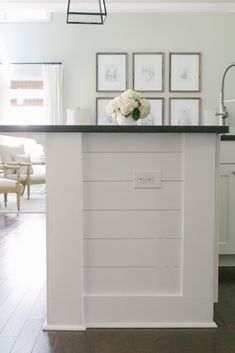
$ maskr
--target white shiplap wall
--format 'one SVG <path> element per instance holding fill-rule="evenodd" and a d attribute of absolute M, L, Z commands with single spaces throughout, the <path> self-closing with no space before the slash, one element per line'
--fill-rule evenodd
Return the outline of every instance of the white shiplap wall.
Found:
<path fill-rule="evenodd" d="M 121 134 L 97 134 L 95 135 L 85 135 L 83 139 L 83 168 L 84 202 L 84 289 L 86 296 L 113 295 L 127 296 L 150 295 L 179 295 L 181 291 L 182 223 L 182 198 L 183 176 L 182 135 L 146 135 L 132 134 L 131 143 L 129 135 Z M 147 171 L 152 170 L 158 170 L 162 172 L 162 187 L 158 189 L 133 189 L 133 174 L 135 170 Z"/>

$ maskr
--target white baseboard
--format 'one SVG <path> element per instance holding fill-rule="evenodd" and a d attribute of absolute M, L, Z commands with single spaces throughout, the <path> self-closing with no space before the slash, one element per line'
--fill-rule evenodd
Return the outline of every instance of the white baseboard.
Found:
<path fill-rule="evenodd" d="M 86 330 L 86 326 L 84 325 L 52 325 L 48 324 L 45 322 L 42 328 L 44 332 L 45 331 L 84 331 Z"/>
<path fill-rule="evenodd" d="M 217 326 L 215 322 L 210 322 L 206 323 L 139 323 L 141 324 L 135 323 L 120 323 L 116 324 L 112 323 L 88 323 L 87 326 L 82 326 L 60 325 L 52 325 L 44 324 L 42 329 L 44 330 L 42 331 L 85 331 L 87 327 L 88 328 L 134 328 L 138 329 L 145 328 L 217 328 Z"/>
<path fill-rule="evenodd" d="M 87 323 L 87 328 L 135 328 L 139 329 L 144 328 L 217 328 L 217 324 L 215 322 L 201 323 L 197 323 L 191 322 L 193 323 L 139 323 L 141 324 L 135 323 L 116 323 L 118 324 L 110 323 Z"/>

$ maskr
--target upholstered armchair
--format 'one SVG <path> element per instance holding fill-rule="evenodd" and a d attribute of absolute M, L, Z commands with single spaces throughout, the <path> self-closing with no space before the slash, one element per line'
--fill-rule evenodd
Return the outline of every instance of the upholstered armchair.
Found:
<path fill-rule="evenodd" d="M 0 155 L 2 162 L 7 164 L 12 165 L 16 164 L 20 166 L 20 182 L 23 186 L 22 193 L 23 196 L 26 187 L 27 189 L 27 194 L 28 200 L 30 197 L 30 189 L 31 185 L 45 184 L 46 180 L 45 166 L 45 162 L 31 162 L 29 155 L 25 154 L 24 147 L 23 145 L 14 146 L 14 147 L 10 146 L 0 145 Z M 15 171 L 11 168 L 7 174 L 7 178 L 15 181 L 17 177 Z M 40 165 L 45 167 L 38 170 L 35 167 Z"/>
<path fill-rule="evenodd" d="M 34 166 L 45 166 L 45 162 L 33 162 L 32 164 L 28 163 L 27 162 L 27 167 L 26 174 L 23 174 L 21 173 L 20 181 L 23 186 L 23 194 L 26 186 L 27 188 L 27 197 L 29 200 L 30 196 L 30 189 L 31 185 L 37 185 L 44 184 L 46 183 L 45 167 L 44 169 L 43 171 L 37 172 L 35 171 Z M 34 169 L 33 173 L 30 172 Z"/>
<path fill-rule="evenodd" d="M 2 164 L 1 167 L 1 171 L 3 171 L 3 174 L 1 174 L 0 179 L 0 193 L 4 193 L 4 203 L 6 208 L 7 206 L 7 199 L 8 193 L 16 193 L 16 198 L 17 208 L 19 212 L 20 210 L 20 200 L 22 189 L 22 187 L 20 183 L 20 166 L 18 165 L 12 165 Z M 15 180 L 8 179 L 8 170 L 15 170 L 16 172 L 15 176 L 16 176 Z"/>
<path fill-rule="evenodd" d="M 20 183 L 23 185 L 22 194 L 23 195 L 25 191 L 25 188 L 27 188 L 27 197 L 29 200 L 30 196 L 30 189 L 31 185 L 36 185 L 45 184 L 46 180 L 45 171 L 37 172 L 32 172 L 33 168 L 33 166 L 42 165 L 46 166 L 44 162 L 38 162 L 33 164 L 29 163 L 20 163 L 18 164 L 20 168 Z M 13 173 L 8 173 L 7 178 L 12 180 L 16 180 L 17 176 Z"/>

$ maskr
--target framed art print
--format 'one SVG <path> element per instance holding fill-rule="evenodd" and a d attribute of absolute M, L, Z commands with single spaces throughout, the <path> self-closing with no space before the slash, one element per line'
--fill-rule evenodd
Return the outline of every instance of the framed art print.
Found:
<path fill-rule="evenodd" d="M 145 119 L 139 119 L 138 121 L 138 125 L 163 125 L 164 119 L 164 98 L 146 98 L 149 102 L 151 104 L 151 108 L 150 113 Z"/>
<path fill-rule="evenodd" d="M 200 92 L 200 83 L 201 79 L 200 75 L 201 67 L 201 53 L 170 53 L 170 79 L 169 86 L 171 92 Z"/>
<path fill-rule="evenodd" d="M 127 90 L 127 53 L 96 53 L 96 86 L 97 92 L 119 92 Z"/>
<path fill-rule="evenodd" d="M 133 53 L 133 89 L 137 91 L 144 92 L 148 91 L 149 92 L 163 92 L 163 77 L 164 61 L 164 57 L 163 53 Z"/>
<path fill-rule="evenodd" d="M 112 117 L 107 115 L 106 109 L 110 101 L 114 99 L 109 97 L 104 98 L 98 97 L 100 98 L 96 98 L 96 124 L 99 125 L 113 125 L 113 122 Z"/>
<path fill-rule="evenodd" d="M 199 125 L 200 121 L 200 110 L 201 102 L 200 98 L 170 98 L 170 105 L 169 109 L 170 113 L 170 125 L 189 125 L 187 126 Z"/>

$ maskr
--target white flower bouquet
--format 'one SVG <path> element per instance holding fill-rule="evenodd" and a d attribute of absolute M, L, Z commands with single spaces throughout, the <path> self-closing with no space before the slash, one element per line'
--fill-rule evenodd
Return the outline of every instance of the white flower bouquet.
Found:
<path fill-rule="evenodd" d="M 140 94 L 136 92 L 131 90 L 126 90 L 128 91 L 123 92 L 120 96 L 113 99 L 108 105 L 106 109 L 108 115 L 111 116 L 119 112 L 125 117 L 127 118 L 131 116 L 135 121 L 146 118 L 149 115 L 151 107 L 149 102 L 145 99 L 142 98 Z"/>

